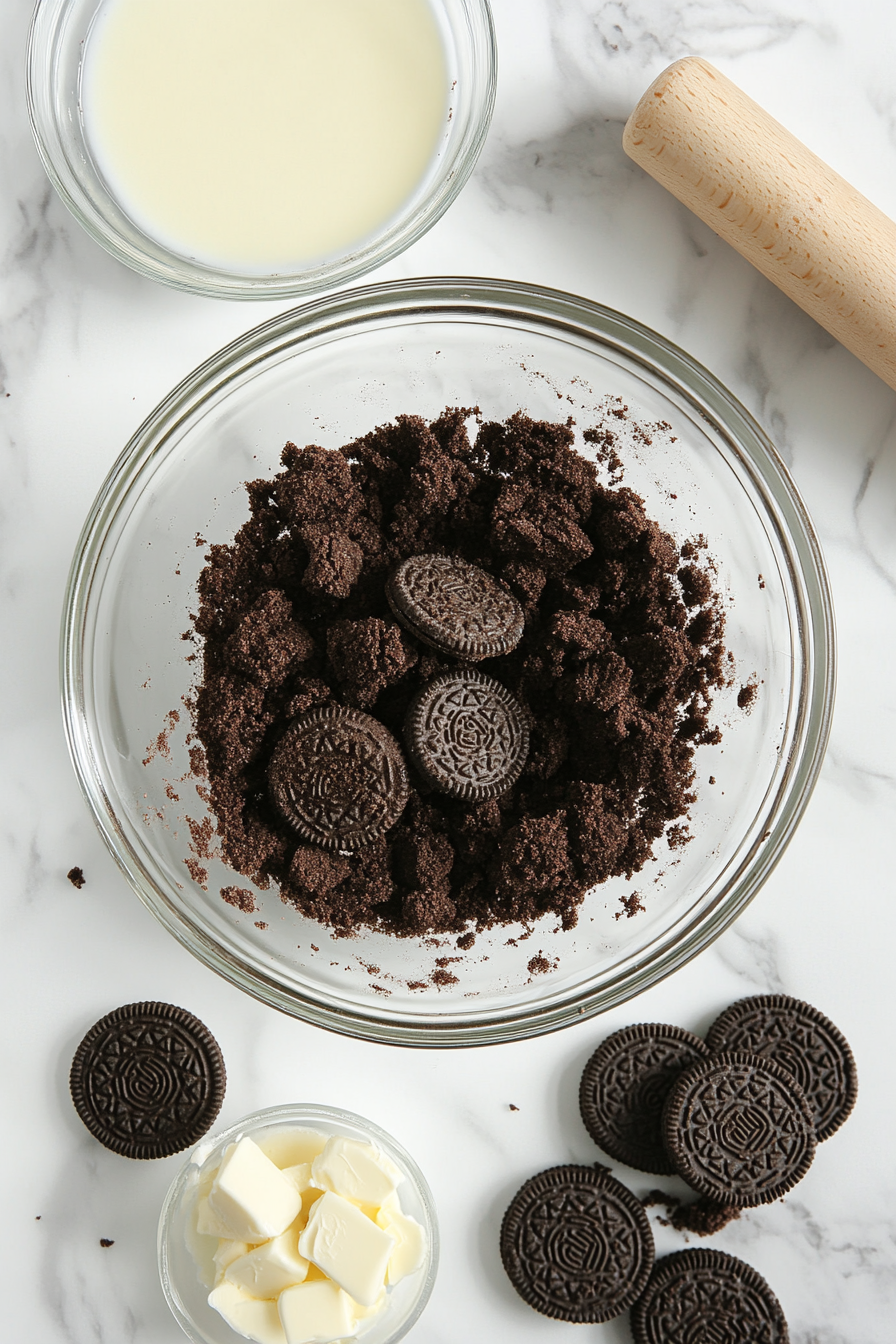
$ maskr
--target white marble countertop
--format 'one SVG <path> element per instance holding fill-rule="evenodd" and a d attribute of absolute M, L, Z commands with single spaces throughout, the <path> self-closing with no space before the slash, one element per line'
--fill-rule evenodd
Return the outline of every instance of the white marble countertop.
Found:
<path fill-rule="evenodd" d="M 135 1164 L 103 1150 L 80 1125 L 67 1094 L 73 1048 L 93 1021 L 121 1003 L 150 998 L 182 1003 L 206 1021 L 221 1043 L 229 1072 L 222 1124 L 258 1107 L 307 1096 L 364 1113 L 397 1136 L 429 1175 L 440 1211 L 444 1256 L 433 1299 L 409 1338 L 415 1343 L 629 1339 L 627 1321 L 577 1329 L 537 1316 L 516 1297 L 501 1269 L 496 1240 L 502 1210 L 522 1179 L 552 1163 L 598 1158 L 577 1116 L 576 1091 L 581 1066 L 605 1034 L 634 1020 L 672 1021 L 699 1031 L 736 997 L 779 990 L 813 1001 L 846 1032 L 859 1062 L 860 1096 L 856 1112 L 785 1202 L 751 1211 L 708 1243 L 747 1259 L 769 1278 L 787 1312 L 793 1344 L 886 1344 L 896 1338 L 896 1181 L 893 1152 L 896 907 L 891 855 L 896 784 L 896 395 L 623 156 L 622 123 L 639 95 L 666 63 L 691 52 L 712 60 L 891 216 L 896 216 L 896 6 L 870 0 L 495 0 L 502 72 L 494 127 L 477 171 L 447 218 L 375 279 L 434 274 L 494 275 L 566 288 L 622 310 L 688 349 L 742 400 L 778 444 L 817 525 L 829 566 L 839 625 L 840 679 L 834 730 L 821 780 L 789 852 L 743 917 L 698 959 L 635 1002 L 581 1027 L 522 1044 L 443 1053 L 382 1048 L 328 1034 L 264 1008 L 204 968 L 168 936 L 125 885 L 86 813 L 67 755 L 58 708 L 57 639 L 64 580 L 81 522 L 115 455 L 153 405 L 203 357 L 276 310 L 266 305 L 217 303 L 158 288 L 114 263 L 74 223 L 49 186 L 29 138 L 22 87 L 22 54 L 30 0 L 7 0 L 0 12 L 0 364 L 3 682 L 2 862 L 3 1148 L 2 1338 L 38 1344 L 175 1344 L 182 1336 L 163 1299 L 155 1267 L 156 1212 L 180 1159 Z M 658 1227 L 659 1252 L 683 1246 L 682 1235 Z M 77 863 L 87 876 L 80 892 L 64 876 Z M 638 1194 L 659 1182 L 623 1171 Z"/>

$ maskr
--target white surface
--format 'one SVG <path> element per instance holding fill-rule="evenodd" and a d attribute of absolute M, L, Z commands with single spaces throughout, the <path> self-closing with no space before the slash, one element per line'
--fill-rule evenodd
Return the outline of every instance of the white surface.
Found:
<path fill-rule="evenodd" d="M 167 1310 L 155 1272 L 155 1224 L 162 1197 L 181 1159 L 134 1164 L 102 1149 L 81 1126 L 67 1096 L 67 1068 L 80 1037 L 101 1014 L 133 999 L 167 999 L 198 1013 L 220 1041 L 229 1071 L 222 1126 L 255 1108 L 295 1099 L 327 1102 L 368 1115 L 407 1146 L 432 1183 L 444 1237 L 441 1271 L 430 1305 L 408 1339 L 417 1344 L 629 1340 L 627 1321 L 577 1329 L 537 1316 L 516 1297 L 500 1267 L 496 1236 L 505 1205 L 524 1178 L 555 1162 L 599 1159 L 576 1114 L 578 1076 L 602 1036 L 634 1020 L 672 1021 L 700 1032 L 737 996 L 784 990 L 816 1003 L 843 1029 L 857 1054 L 861 1097 L 849 1124 L 821 1148 L 810 1174 L 784 1202 L 751 1212 L 707 1243 L 745 1258 L 767 1276 L 783 1303 L 794 1344 L 891 1344 L 896 1334 L 896 1191 L 892 1155 L 895 902 L 890 852 L 896 792 L 896 396 L 622 155 L 623 119 L 652 78 L 677 56 L 704 54 L 887 212 L 896 216 L 896 9 L 880 0 L 496 0 L 501 70 L 496 122 L 481 162 L 457 204 L 426 238 L 373 279 L 452 272 L 526 279 L 575 291 L 625 311 L 685 347 L 738 395 L 778 443 L 814 516 L 830 567 L 840 634 L 840 686 L 831 747 L 816 795 L 784 860 L 742 919 L 699 959 L 634 1003 L 577 1029 L 524 1044 L 442 1054 L 386 1049 L 325 1034 L 258 1005 L 206 970 L 165 934 L 124 884 L 85 811 L 67 758 L 58 709 L 57 634 L 65 575 L 82 519 L 112 460 L 153 404 L 210 351 L 277 311 L 273 305 L 219 304 L 161 289 L 118 266 L 78 229 L 48 185 L 30 141 L 21 86 L 28 0 L 8 0 L 0 12 L 0 407 L 3 676 L 2 912 L 4 1207 L 3 1281 L 8 1337 L 40 1344 L 177 1344 L 183 1337 Z M 616 1168 L 637 1193 L 668 1183 Z M 79 893 L 64 878 L 72 864 L 83 866 L 88 883 Z M 659 1252 L 683 1246 L 681 1235 L 658 1228 Z"/>

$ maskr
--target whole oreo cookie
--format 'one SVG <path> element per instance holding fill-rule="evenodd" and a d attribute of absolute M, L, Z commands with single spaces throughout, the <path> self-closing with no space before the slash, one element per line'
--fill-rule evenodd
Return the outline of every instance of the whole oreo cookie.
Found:
<path fill-rule="evenodd" d="M 109 1149 L 124 1156 L 139 1159 L 162 1158 L 194 1145 L 213 1124 L 223 1101 L 226 1077 L 222 1054 L 216 1040 L 200 1020 L 182 1008 L 163 1003 L 145 1002 L 123 1006 L 98 1021 L 83 1038 L 74 1056 L 70 1076 L 71 1096 L 78 1114 L 89 1131 Z"/>
<path fill-rule="evenodd" d="M 671 1088 L 684 1071 L 710 1055 L 702 1039 L 676 1026 L 659 1024 L 638 1024 L 613 1033 L 598 1048 L 587 1063 L 580 1083 L 579 1100 L 583 1123 L 594 1140 L 608 1155 L 634 1168 L 662 1176 L 676 1172 L 664 1146 L 662 1128 L 663 1107 Z"/>
<path fill-rule="evenodd" d="M 294 720 L 275 748 L 267 771 L 271 797 L 283 817 L 304 839 L 331 850 L 352 850 L 362 847 L 386 831 L 399 817 L 407 801 L 409 790 L 406 767 L 399 744 L 379 721 L 361 712 L 336 705 L 324 705 Z"/>
<path fill-rule="evenodd" d="M 789 1344 L 788 1328 L 779 1302 L 766 1281 L 755 1269 L 736 1258 L 718 1251 L 703 1249 L 691 1249 L 668 1256 L 657 1262 L 645 1291 L 632 1309 L 631 1324 L 635 1344 L 694 1344 L 699 1341 L 715 1344 Z"/>
<path fill-rule="evenodd" d="M 597 1323 L 612 1319 L 630 1307 L 646 1286 L 654 1258 L 653 1236 L 644 1209 L 634 1195 L 604 1169 L 567 1164 L 549 1169 L 525 1182 L 505 1213 L 499 1237 L 503 1265 L 516 1291 L 531 1306 L 546 1316 L 568 1321 Z"/>
<path fill-rule="evenodd" d="M 712 1052 L 747 1051 L 772 1060 L 784 1068 L 796 1079 L 812 1110 L 818 1142 L 828 1139 L 845 1121 L 853 1109 L 857 1095 L 857 1073 L 853 1054 L 845 1038 L 830 1020 L 809 1004 L 786 995 L 764 995 L 741 1000 L 724 1011 L 709 1030 L 707 1042 Z"/>
<path fill-rule="evenodd" d="M 713 1056 L 685 1072 L 671 1090 L 663 1113 L 663 1137 L 676 1171 L 696 1191 L 716 1201 L 744 1208 L 770 1202 L 782 1196 L 806 1174 L 815 1153 L 815 1134 L 810 1107 L 791 1074 L 773 1062 L 748 1053 L 727 1053 Z"/>
<path fill-rule="evenodd" d="M 523 710 L 512 694 L 496 680 L 468 668 L 443 675 L 426 685 L 411 704 L 405 723 L 405 743 L 411 760 L 425 780 L 436 790 L 469 800 L 479 800 L 497 796 L 513 785 L 521 774 L 528 753 L 529 733 Z"/>
<path fill-rule="evenodd" d="M 488 573 L 458 557 L 439 554 L 420 554 L 404 560 L 391 575 L 386 586 L 386 597 L 398 620 L 425 644 L 468 661 L 476 661 L 510 652 L 520 640 L 524 626 L 524 612 L 518 601 Z"/>

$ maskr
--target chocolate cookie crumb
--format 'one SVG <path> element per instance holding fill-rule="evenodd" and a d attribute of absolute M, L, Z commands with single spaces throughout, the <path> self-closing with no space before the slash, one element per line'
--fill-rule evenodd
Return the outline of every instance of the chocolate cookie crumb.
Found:
<path fill-rule="evenodd" d="M 475 935 L 472 931 L 460 936 L 456 941 L 456 946 L 460 949 L 464 951 L 470 950 L 474 946 L 475 940 Z"/>
<path fill-rule="evenodd" d="M 514 1112 L 519 1111 L 519 1107 L 515 1105 L 512 1103 L 509 1104 L 509 1109 Z"/>
<path fill-rule="evenodd" d="M 71 882 L 73 886 L 79 890 L 83 888 L 86 880 L 83 871 L 78 865 L 70 869 L 67 874 L 67 879 Z"/>
<path fill-rule="evenodd" d="M 233 886 L 229 886 L 220 889 L 220 896 L 225 902 L 244 913 L 249 914 L 255 913 L 257 909 L 253 893 L 249 889 Z"/>
<path fill-rule="evenodd" d="M 433 983 L 439 986 L 447 986 L 453 984 L 459 983 L 457 976 L 445 969 L 440 967 L 433 972 L 430 978 Z"/>
<path fill-rule="evenodd" d="M 726 682 L 724 615 L 701 537 L 679 546 L 647 513 L 636 492 L 599 481 L 596 467 L 575 449 L 575 428 L 514 415 L 504 423 L 482 423 L 472 443 L 465 424 L 476 412 L 453 407 L 432 422 L 404 415 L 338 450 L 286 445 L 279 474 L 247 483 L 250 516 L 229 545 L 211 545 L 200 579 L 195 633 L 203 638 L 203 675 L 193 710 L 195 734 L 204 749 L 193 773 L 208 772 L 210 802 L 225 863 L 263 888 L 275 883 L 284 902 L 342 934 L 367 926 L 402 936 L 467 933 L 552 915 L 564 930 L 574 927 L 585 893 L 596 884 L 641 870 L 664 833 L 673 846 L 688 838 L 682 821 L 693 801 L 694 750 L 721 735 L 709 722 L 713 690 Z M 296 717 L 322 708 L 362 708 L 399 740 L 409 707 L 423 687 L 459 665 L 397 625 L 386 596 L 386 580 L 405 559 L 421 554 L 457 556 L 502 584 L 524 610 L 524 633 L 515 649 L 488 660 L 488 671 L 518 702 L 530 727 L 530 747 L 523 771 L 504 794 L 479 800 L 434 793 L 424 777 L 411 771 L 408 804 L 394 825 L 353 853 L 310 854 L 268 796 L 267 771 L 275 747 Z M 584 435 L 608 465 L 614 465 L 614 424 L 629 414 L 621 402 Z"/>
<path fill-rule="evenodd" d="M 638 913 L 646 909 L 638 892 L 632 892 L 628 897 L 623 896 L 619 898 L 620 903 L 623 907 L 623 910 L 615 913 L 614 917 L 617 921 L 622 918 L 624 913 L 626 918 L 632 918 Z"/>
<path fill-rule="evenodd" d="M 737 1206 L 718 1202 L 704 1196 L 686 1203 L 674 1195 L 668 1195 L 658 1190 L 652 1190 L 640 1201 L 645 1208 L 663 1206 L 670 1217 L 658 1220 L 665 1226 L 672 1226 L 675 1230 L 692 1233 L 701 1237 L 713 1235 L 741 1216 L 741 1210 Z"/>
<path fill-rule="evenodd" d="M 552 968 L 551 962 L 540 954 L 531 959 L 527 964 L 527 968 L 530 974 L 548 973 Z"/>
<path fill-rule="evenodd" d="M 114 1240 L 106 1238 L 100 1238 L 99 1243 L 102 1248 L 108 1248 L 114 1245 Z"/>
<path fill-rule="evenodd" d="M 756 698 L 758 690 L 758 686 L 755 681 L 751 681 L 740 688 L 737 697 L 737 705 L 742 710 L 747 710 L 751 708 Z"/>

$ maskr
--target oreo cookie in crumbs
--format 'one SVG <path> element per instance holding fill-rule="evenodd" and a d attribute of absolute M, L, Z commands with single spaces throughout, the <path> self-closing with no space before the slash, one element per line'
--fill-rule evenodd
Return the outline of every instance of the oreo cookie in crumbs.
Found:
<path fill-rule="evenodd" d="M 727 1053 L 713 1056 L 685 1072 L 673 1086 L 663 1112 L 663 1139 L 676 1171 L 694 1190 L 718 1202 L 744 1208 L 774 1201 L 791 1189 L 806 1173 L 814 1157 L 816 1140 L 811 1110 L 795 1079 L 775 1062 L 747 1053 Z"/>
<path fill-rule="evenodd" d="M 696 1035 L 676 1026 L 661 1024 L 637 1024 L 613 1033 L 598 1047 L 584 1068 L 579 1091 L 580 1114 L 591 1137 L 608 1155 L 631 1167 L 658 1175 L 672 1175 L 676 1171 L 664 1146 L 662 1130 L 663 1107 L 672 1086 L 684 1071 L 710 1055 L 706 1044 Z"/>
<path fill-rule="evenodd" d="M 604 1169 L 567 1164 L 549 1169 L 525 1182 L 505 1213 L 499 1237 L 503 1265 L 516 1291 L 531 1306 L 546 1316 L 571 1322 L 592 1323 L 606 1322 L 630 1308 L 646 1287 L 654 1257 L 653 1239 L 647 1216 L 636 1197 Z"/>
<path fill-rule="evenodd" d="M 690 1249 L 665 1257 L 657 1262 L 644 1292 L 632 1309 L 631 1321 L 634 1344 L 737 1344 L 788 1344 L 789 1336 L 786 1321 L 779 1302 L 766 1281 L 756 1270 L 735 1257 L 710 1249 Z"/>
<path fill-rule="evenodd" d="M 529 729 L 523 709 L 508 689 L 492 678 L 470 668 L 443 674 L 427 684 L 411 703 L 403 731 L 408 754 L 417 771 L 433 789 L 470 801 L 492 798 L 508 790 L 521 775 L 529 750 Z"/>
<path fill-rule="evenodd" d="M 98 1021 L 83 1038 L 74 1056 L 70 1076 L 71 1098 L 84 1125 L 102 1144 L 118 1154 L 137 1159 L 163 1158 L 192 1146 L 207 1132 L 218 1115 L 224 1096 L 226 1077 L 222 1054 L 216 1040 L 201 1021 L 184 1009 L 166 1003 L 142 1002 L 123 1006 Z"/>
<path fill-rule="evenodd" d="M 723 1012 L 709 1030 L 707 1042 L 712 1052 L 747 1051 L 773 1060 L 796 1078 L 812 1110 L 818 1142 L 828 1139 L 843 1124 L 853 1109 L 858 1090 L 855 1060 L 846 1039 L 830 1020 L 809 1004 L 786 995 L 775 994 L 752 997 L 737 1002 Z"/>
<path fill-rule="evenodd" d="M 302 838 L 326 849 L 348 851 L 365 846 L 395 823 L 403 810 L 409 794 L 406 766 L 399 744 L 380 721 L 355 709 L 331 704 L 310 711 L 292 722 L 273 752 L 268 769 L 269 792 L 280 813 Z"/>
<path fill-rule="evenodd" d="M 523 636 L 524 611 L 515 597 L 488 573 L 458 557 L 439 554 L 420 554 L 404 560 L 391 575 L 386 586 L 386 597 L 395 616 L 415 636 L 430 647 L 467 661 L 475 661 L 504 654 L 512 650 Z"/>

